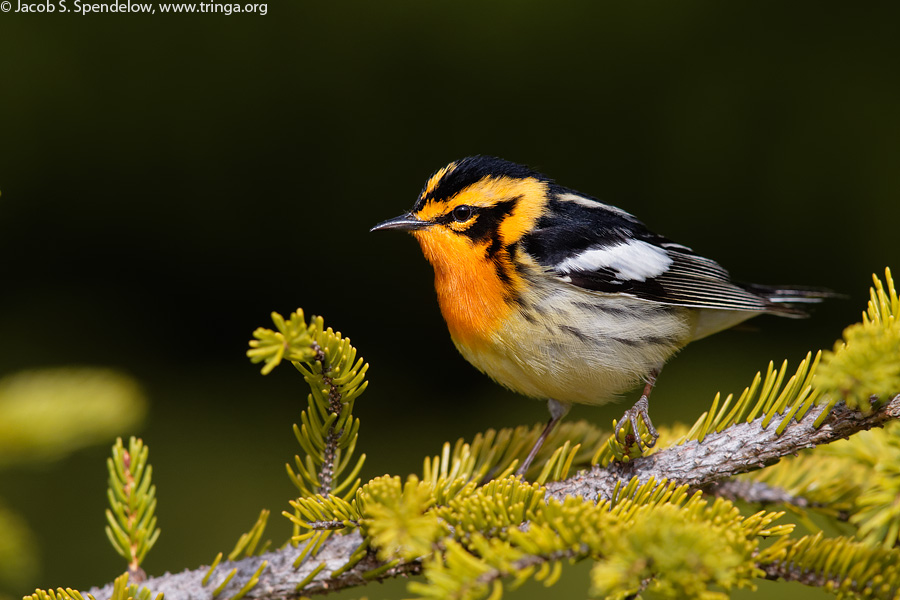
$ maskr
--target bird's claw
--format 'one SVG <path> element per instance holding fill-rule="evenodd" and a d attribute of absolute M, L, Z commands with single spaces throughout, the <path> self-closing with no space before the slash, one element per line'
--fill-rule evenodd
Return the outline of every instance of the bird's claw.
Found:
<path fill-rule="evenodd" d="M 654 446 L 659 436 L 649 417 L 649 403 L 647 395 L 643 395 L 630 409 L 626 410 L 622 417 L 615 426 L 614 434 L 617 438 L 619 433 L 623 428 L 626 421 L 630 423 L 635 440 L 642 452 Z M 650 436 L 650 440 L 645 442 L 639 432 L 638 423 L 639 418 L 642 420 Z"/>

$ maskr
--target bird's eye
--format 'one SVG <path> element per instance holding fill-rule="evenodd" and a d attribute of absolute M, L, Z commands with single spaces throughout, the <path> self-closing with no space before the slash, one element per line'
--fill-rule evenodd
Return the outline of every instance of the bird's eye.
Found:
<path fill-rule="evenodd" d="M 464 222 L 469 220 L 472 216 L 474 211 L 472 207 L 467 205 L 459 205 L 453 209 L 452 214 L 453 219 L 458 222 Z"/>

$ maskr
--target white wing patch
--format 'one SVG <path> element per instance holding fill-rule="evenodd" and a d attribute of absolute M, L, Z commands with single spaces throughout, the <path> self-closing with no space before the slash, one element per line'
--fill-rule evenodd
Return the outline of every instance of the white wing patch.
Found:
<path fill-rule="evenodd" d="M 577 255 L 567 258 L 556 266 L 557 270 L 562 273 L 569 273 L 575 271 L 588 272 L 606 268 L 617 272 L 616 279 L 620 281 L 645 281 L 665 273 L 672 264 L 673 260 L 664 249 L 640 240 L 631 240 L 621 244 L 599 248 L 588 249 Z"/>

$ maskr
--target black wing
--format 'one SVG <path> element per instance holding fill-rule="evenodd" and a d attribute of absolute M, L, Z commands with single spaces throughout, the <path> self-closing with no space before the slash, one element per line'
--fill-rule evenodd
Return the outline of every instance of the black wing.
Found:
<path fill-rule="evenodd" d="M 524 250 L 563 281 L 582 288 L 607 293 L 620 293 L 660 303 L 687 307 L 769 312 L 791 316 L 803 316 L 804 311 L 791 307 L 789 303 L 821 301 L 823 291 L 746 285 L 732 282 L 727 271 L 714 261 L 695 254 L 691 249 L 652 232 L 632 215 L 571 190 L 553 185 L 549 213 L 539 219 L 536 229 L 522 240 Z"/>

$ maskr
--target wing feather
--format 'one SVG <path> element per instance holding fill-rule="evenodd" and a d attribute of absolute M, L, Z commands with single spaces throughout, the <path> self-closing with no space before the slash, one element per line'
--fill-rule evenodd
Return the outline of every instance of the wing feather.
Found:
<path fill-rule="evenodd" d="M 728 272 L 715 261 L 698 255 L 689 248 L 649 231 L 646 226 L 630 214 L 568 189 L 554 186 L 555 197 L 551 200 L 549 213 L 538 221 L 536 229 L 523 238 L 523 249 L 562 281 L 585 289 L 607 293 L 620 293 L 663 304 L 688 307 L 759 312 L 774 312 L 787 315 L 797 315 L 803 312 L 788 306 L 783 302 L 815 302 L 817 298 L 796 288 L 784 289 L 739 284 L 732 281 Z"/>

